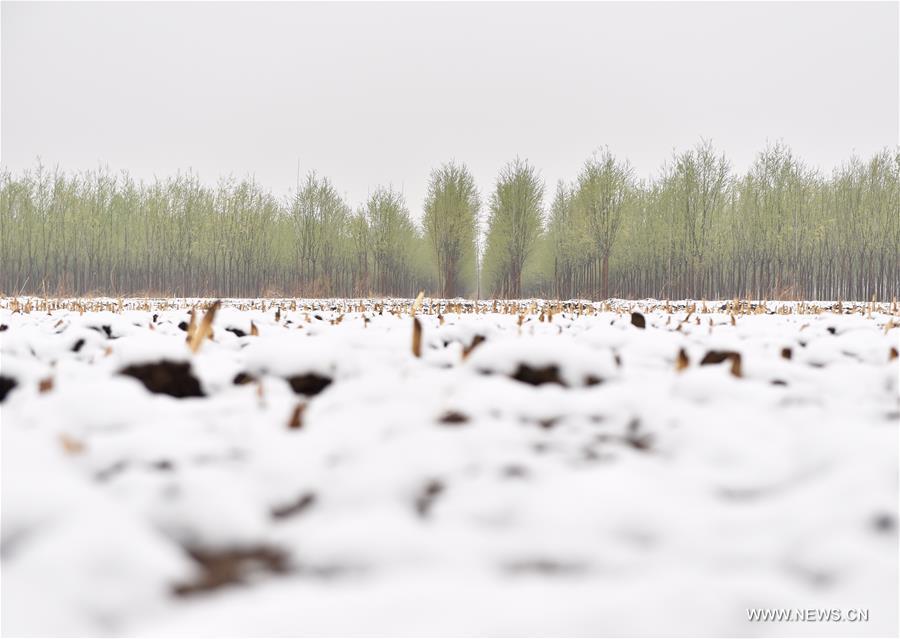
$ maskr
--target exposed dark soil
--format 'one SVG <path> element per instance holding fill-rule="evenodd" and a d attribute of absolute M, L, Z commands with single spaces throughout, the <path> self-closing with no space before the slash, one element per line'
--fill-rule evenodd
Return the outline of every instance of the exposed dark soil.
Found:
<path fill-rule="evenodd" d="M 256 378 L 244 372 L 239 372 L 234 378 L 232 382 L 235 385 L 242 385 L 251 383 L 257 380 Z"/>
<path fill-rule="evenodd" d="M 438 421 L 441 424 L 449 426 L 458 426 L 466 423 L 469 421 L 469 417 L 462 413 L 455 411 L 448 411 L 441 416 Z"/>
<path fill-rule="evenodd" d="M 713 350 L 706 353 L 700 363 L 701 366 L 706 365 L 718 364 L 728 360 L 732 363 L 730 370 L 732 375 L 736 377 L 742 377 L 742 366 L 740 353 L 733 351 L 723 351 Z"/>
<path fill-rule="evenodd" d="M 518 368 L 512 376 L 512 378 L 518 381 L 535 386 L 549 383 L 553 383 L 565 386 L 560 377 L 558 366 L 554 365 L 543 367 L 532 367 L 526 364 L 520 364 Z"/>
<path fill-rule="evenodd" d="M 250 574 L 261 572 L 280 574 L 287 573 L 289 568 L 287 554 L 276 548 L 268 546 L 259 546 L 247 548 L 213 549 L 194 547 L 187 549 L 188 554 L 200 565 L 202 572 L 195 580 L 176 584 L 173 589 L 175 595 L 184 596 L 215 590 L 224 586 L 243 583 Z"/>
<path fill-rule="evenodd" d="M 700 365 L 705 365 L 718 364 L 730 359 L 735 356 L 740 357 L 739 353 L 732 351 L 723 351 L 713 350 L 706 353 L 700 363 Z"/>
<path fill-rule="evenodd" d="M 101 326 L 94 326 L 88 327 L 91 329 L 100 333 L 104 334 L 108 339 L 114 339 L 110 325 L 103 325 Z"/>
<path fill-rule="evenodd" d="M 0 375 L 0 402 L 4 401 L 9 392 L 15 388 L 18 384 L 16 380 L 10 377 Z"/>
<path fill-rule="evenodd" d="M 204 397 L 198 379 L 192 375 L 190 363 L 186 362 L 173 362 L 166 359 L 156 363 L 129 366 L 121 370 L 120 374 L 133 377 L 141 381 L 148 390 L 154 393 L 169 395 L 176 398 L 197 397 Z"/>
<path fill-rule="evenodd" d="M 308 373 L 287 378 L 288 381 L 295 393 L 310 396 L 316 395 L 322 391 L 332 383 L 332 379 L 313 373 Z"/>

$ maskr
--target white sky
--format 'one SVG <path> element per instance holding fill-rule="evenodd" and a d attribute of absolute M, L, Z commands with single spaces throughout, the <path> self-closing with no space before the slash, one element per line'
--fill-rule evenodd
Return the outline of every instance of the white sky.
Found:
<path fill-rule="evenodd" d="M 502 164 L 520 154 L 540 168 L 551 194 L 557 179 L 572 179 L 589 153 L 603 145 L 630 159 L 641 177 L 654 172 L 672 153 L 708 136 L 742 171 L 766 142 L 782 139 L 810 163 L 829 170 L 855 152 L 863 156 L 898 142 L 898 3 L 389 4 L 99 3 L 2 3 L 2 165 L 16 171 L 36 164 L 36 157 L 67 170 L 95 168 L 101 163 L 144 179 L 191 167 L 209 184 L 224 175 L 252 175 L 278 195 L 287 194 L 296 181 L 297 166 L 329 176 L 355 207 L 380 183 L 403 188 L 412 214 L 420 216 L 429 169 L 450 157 L 467 163 L 486 197 Z"/>

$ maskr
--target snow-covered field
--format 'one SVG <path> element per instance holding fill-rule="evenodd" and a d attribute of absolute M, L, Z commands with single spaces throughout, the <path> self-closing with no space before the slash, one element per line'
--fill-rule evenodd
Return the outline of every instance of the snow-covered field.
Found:
<path fill-rule="evenodd" d="M 898 626 L 898 344 L 900 314 L 889 306 L 771 303 L 765 306 L 622 301 L 604 305 L 542 303 L 424 303 L 416 312 L 421 328 L 420 357 L 414 356 L 410 302 L 229 300 L 214 314 L 211 337 L 186 344 L 187 333 L 203 339 L 202 309 L 190 325 L 187 302 L 159 300 L 53 303 L 0 300 L 0 381 L 2 388 L 2 629 L 5 635 L 269 636 L 274 635 L 896 635 Z M 749 608 L 868 610 L 868 622 L 749 622 Z"/>

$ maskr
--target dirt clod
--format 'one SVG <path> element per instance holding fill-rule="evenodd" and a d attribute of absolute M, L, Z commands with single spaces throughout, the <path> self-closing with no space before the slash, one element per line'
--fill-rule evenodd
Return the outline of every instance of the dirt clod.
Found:
<path fill-rule="evenodd" d="M 286 379 L 295 393 L 310 396 L 314 396 L 321 392 L 332 383 L 332 379 L 313 373 L 295 375 Z"/>
<path fill-rule="evenodd" d="M 258 380 L 254 377 L 244 372 L 240 372 L 233 378 L 232 383 L 235 385 L 243 385 L 252 383 Z"/>
<path fill-rule="evenodd" d="M 88 327 L 93 330 L 103 334 L 109 339 L 113 338 L 112 330 L 110 325 L 102 325 L 100 326 L 94 326 Z"/>
<path fill-rule="evenodd" d="M 543 367 L 532 367 L 526 364 L 520 364 L 516 371 L 512 376 L 512 379 L 528 384 L 536 386 L 549 383 L 553 383 L 565 386 L 560 377 L 558 366 L 554 365 Z"/>
<path fill-rule="evenodd" d="M 451 411 L 446 412 L 439 418 L 438 422 L 445 425 L 452 426 L 457 426 L 469 422 L 469 417 L 466 415 L 457 411 Z"/>
<path fill-rule="evenodd" d="M 0 402 L 4 401 L 10 391 L 14 389 L 17 385 L 17 381 L 10 377 L 0 375 Z"/>
<path fill-rule="evenodd" d="M 730 371 L 733 376 L 738 377 L 742 377 L 741 357 L 740 353 L 733 351 L 725 351 L 713 350 L 707 352 L 700 363 L 701 366 L 706 365 L 718 364 L 727 360 L 731 360 L 731 367 Z"/>
<path fill-rule="evenodd" d="M 218 549 L 191 547 L 187 548 L 187 552 L 200 566 L 202 573 L 193 581 L 176 584 L 172 589 L 177 596 L 188 596 L 217 589 L 228 585 L 243 583 L 250 574 L 261 572 L 283 574 L 288 572 L 288 556 L 282 551 L 269 545 L 246 548 Z"/>
<path fill-rule="evenodd" d="M 121 370 L 120 374 L 132 377 L 141 381 L 148 390 L 154 393 L 169 395 L 176 398 L 197 397 L 204 397 L 198 380 L 192 373 L 190 363 L 186 362 L 173 362 L 169 360 L 164 360 L 154 363 L 129 366 Z"/>

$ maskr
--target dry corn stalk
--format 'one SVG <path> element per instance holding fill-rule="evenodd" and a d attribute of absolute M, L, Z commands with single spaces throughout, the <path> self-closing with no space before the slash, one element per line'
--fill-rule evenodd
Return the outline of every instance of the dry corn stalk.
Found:
<path fill-rule="evenodd" d="M 676 371 L 681 371 L 685 369 L 689 366 L 689 360 L 686 352 L 684 348 L 680 348 L 676 358 Z"/>
<path fill-rule="evenodd" d="M 288 423 L 288 429 L 298 429 L 302 428 L 303 423 L 302 419 L 306 404 L 302 402 L 296 405 L 292 413 Z"/>
<path fill-rule="evenodd" d="M 462 358 L 465 359 L 470 355 L 472 351 L 485 341 L 485 338 L 481 335 L 476 335 L 473 339 L 472 343 L 468 346 L 463 349 Z"/>
<path fill-rule="evenodd" d="M 186 340 L 189 344 L 192 337 L 196 330 L 197 323 L 196 318 L 196 309 L 192 308 L 189 312 L 189 320 L 188 327 L 186 331 L 187 335 Z"/>
<path fill-rule="evenodd" d="M 221 301 L 215 301 L 206 312 L 199 326 L 188 338 L 188 346 L 193 353 L 198 352 L 201 347 L 204 340 L 208 337 L 212 338 L 212 324 L 216 313 L 221 304 Z M 192 315 L 192 323 L 194 316 Z"/>
<path fill-rule="evenodd" d="M 414 316 L 417 312 L 421 306 L 424 298 L 424 291 L 420 291 L 418 295 L 413 303 L 411 307 L 410 314 Z"/>
<path fill-rule="evenodd" d="M 80 454 L 84 451 L 85 447 L 84 443 L 64 433 L 60 435 L 60 442 L 64 450 L 67 454 L 74 455 Z"/>
<path fill-rule="evenodd" d="M 731 362 L 730 373 L 735 377 L 742 378 L 742 371 L 741 354 L 736 354 L 731 357 Z"/>
<path fill-rule="evenodd" d="M 421 351 L 422 329 L 421 323 L 418 318 L 414 317 L 413 318 L 412 347 L 412 352 L 414 356 L 418 358 L 421 357 Z"/>

